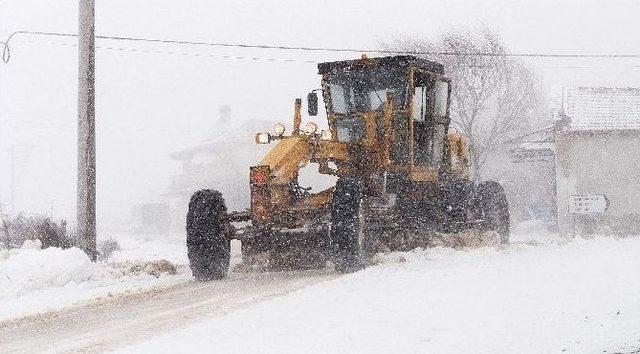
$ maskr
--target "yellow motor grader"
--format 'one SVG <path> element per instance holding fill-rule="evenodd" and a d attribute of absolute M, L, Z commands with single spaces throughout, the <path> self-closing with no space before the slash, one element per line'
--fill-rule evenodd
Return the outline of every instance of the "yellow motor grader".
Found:
<path fill-rule="evenodd" d="M 291 133 L 287 134 L 284 124 L 277 123 L 272 133 L 258 133 L 255 138 L 257 144 L 276 143 L 259 164 L 250 167 L 249 176 L 251 195 L 250 208 L 244 211 L 228 212 L 222 194 L 209 188 L 198 191 L 191 197 L 186 221 L 188 256 L 194 277 L 200 281 L 226 277 L 229 265 L 231 239 L 240 239 L 243 259 L 265 254 L 270 264 L 285 267 L 324 267 L 332 262 L 337 272 L 350 272 L 362 269 L 373 254 L 386 250 L 404 250 L 428 243 L 428 231 L 451 234 L 470 228 L 495 231 L 505 244 L 509 237 L 509 214 L 507 201 L 502 187 L 496 182 L 474 183 L 469 176 L 467 139 L 450 127 L 450 80 L 444 76 L 444 67 L 439 63 L 411 56 L 370 57 L 361 59 L 317 64 L 323 88 L 307 94 L 308 116 L 316 116 L 318 112 L 318 90 L 322 93 L 328 120 L 328 129 L 319 131 L 317 123 L 309 122 L 302 126 L 301 99 L 296 99 Z M 298 184 L 299 169 L 310 163 L 318 165 L 318 173 L 337 176 L 336 186 L 320 191 L 313 191 Z"/>

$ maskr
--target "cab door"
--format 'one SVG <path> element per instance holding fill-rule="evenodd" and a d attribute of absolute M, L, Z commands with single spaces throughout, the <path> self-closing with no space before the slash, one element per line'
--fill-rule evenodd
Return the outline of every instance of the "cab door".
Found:
<path fill-rule="evenodd" d="M 444 161 L 444 143 L 450 121 L 449 113 L 450 97 L 450 80 L 430 72 L 419 70 L 414 70 L 410 105 L 410 139 L 411 147 L 410 151 L 412 179 L 421 181 L 436 180 Z"/>

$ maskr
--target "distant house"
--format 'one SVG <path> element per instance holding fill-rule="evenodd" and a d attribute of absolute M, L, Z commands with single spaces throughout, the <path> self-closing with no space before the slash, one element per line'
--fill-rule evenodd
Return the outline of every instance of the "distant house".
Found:
<path fill-rule="evenodd" d="M 137 234 L 166 234 L 171 228 L 171 212 L 167 203 L 145 203 L 134 206 L 132 210 L 132 231 Z"/>
<path fill-rule="evenodd" d="M 245 208 L 249 205 L 249 185 L 248 181 L 249 167 L 258 162 L 265 147 L 256 145 L 254 141 L 254 133 L 268 131 L 274 126 L 272 122 L 260 120 L 248 120 L 241 122 L 225 122 L 220 125 L 220 130 L 209 139 L 197 145 L 185 148 L 170 155 L 170 157 L 179 163 L 180 172 L 172 177 L 170 186 L 165 194 L 165 199 L 170 206 L 173 215 L 172 228 L 179 230 L 184 230 L 184 223 L 189 199 L 194 192 L 200 189 L 206 188 L 219 190 L 223 194 L 228 208 L 235 210 Z"/>
<path fill-rule="evenodd" d="M 555 180 L 555 158 L 554 125 L 550 122 L 545 126 L 515 138 L 507 142 L 509 148 L 508 152 L 514 168 L 504 170 L 509 172 L 502 182 L 509 198 L 511 221 L 516 223 L 533 219 L 545 222 L 550 229 L 556 229 L 557 221 L 557 210 Z"/>
<path fill-rule="evenodd" d="M 562 235 L 587 234 L 620 234 L 640 232 L 640 88 L 629 88 L 580 87 L 564 90 L 562 106 L 555 129 L 555 154 L 558 214 L 558 225 Z"/>

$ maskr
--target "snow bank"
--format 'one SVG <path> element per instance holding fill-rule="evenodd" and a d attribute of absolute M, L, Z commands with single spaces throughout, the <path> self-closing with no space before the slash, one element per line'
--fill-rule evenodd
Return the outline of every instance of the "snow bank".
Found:
<path fill-rule="evenodd" d="M 524 242 L 531 243 L 545 243 L 562 241 L 566 241 L 556 233 L 552 232 L 548 229 L 548 222 L 540 220 L 531 220 L 527 221 L 521 222 L 512 226 L 511 231 L 510 239 L 512 243 Z"/>
<path fill-rule="evenodd" d="M 595 239 L 536 245 L 522 244 L 462 251 L 440 248 L 384 255 L 382 264 L 292 293 L 221 317 L 216 317 L 127 348 L 121 352 L 195 353 L 212 351 L 230 353 L 262 352 L 267 353 L 374 353 L 407 352 L 462 353 L 536 353 L 559 352 L 582 353 L 640 347 L 640 239 Z"/>
<path fill-rule="evenodd" d="M 21 316 L 33 314 L 124 292 L 137 291 L 156 286 L 169 285 L 188 278 L 186 274 L 170 277 L 166 274 L 176 274 L 176 267 L 168 261 L 143 262 L 127 261 L 115 263 L 93 263 L 83 251 L 77 248 L 63 249 L 51 247 L 42 250 L 40 241 L 27 241 L 20 249 L 0 250 L 0 321 Z"/>
<path fill-rule="evenodd" d="M 184 234 L 179 238 L 168 238 L 165 236 L 160 236 L 154 237 L 154 235 L 149 236 L 120 234 L 114 238 L 122 248 L 114 252 L 109 259 L 111 262 L 132 261 L 150 261 L 160 259 L 165 259 L 177 264 L 188 264 L 186 245 Z"/>
<path fill-rule="evenodd" d="M 119 234 L 114 237 L 122 249 L 113 252 L 109 259 L 110 262 L 136 261 L 137 262 L 152 261 L 160 259 L 165 259 L 177 265 L 188 266 L 189 262 L 187 257 L 186 238 L 185 234 L 174 234 L 169 237 L 161 235 L 145 235 Z M 242 262 L 240 243 L 238 240 L 231 240 L 231 268 Z"/>
<path fill-rule="evenodd" d="M 87 255 L 81 250 L 77 248 L 72 248 L 64 250 L 52 247 L 42 250 L 40 240 L 31 241 L 29 240 L 19 249 L 6 250 L 0 251 L 0 299 L 11 297 L 19 297 L 31 292 L 41 289 L 53 287 L 61 287 L 71 283 L 78 283 L 95 279 L 103 275 L 102 269 L 96 264 L 91 262 Z"/>

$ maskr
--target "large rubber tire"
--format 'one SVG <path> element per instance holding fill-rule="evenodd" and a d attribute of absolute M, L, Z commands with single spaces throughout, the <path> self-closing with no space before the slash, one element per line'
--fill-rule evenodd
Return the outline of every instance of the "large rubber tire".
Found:
<path fill-rule="evenodd" d="M 477 189 L 477 203 L 484 226 L 489 230 L 497 232 L 500 237 L 500 243 L 505 244 L 509 243 L 510 226 L 509 205 L 503 188 L 498 182 L 488 181 L 480 184 Z"/>
<path fill-rule="evenodd" d="M 228 272 L 230 257 L 230 239 L 228 233 L 231 227 L 225 219 L 227 211 L 224 199 L 219 191 L 205 189 L 194 193 L 190 200 L 186 223 L 188 257 L 193 276 L 200 281 L 207 281 L 224 278 Z"/>
<path fill-rule="evenodd" d="M 342 178 L 337 181 L 333 195 L 331 205 L 331 217 L 330 242 L 332 254 L 332 258 L 336 271 L 343 273 L 348 273 L 357 271 L 364 268 L 368 242 L 366 235 L 362 204 L 364 193 L 364 185 L 361 180 L 349 178 Z"/>
<path fill-rule="evenodd" d="M 430 203 L 436 206 L 436 214 L 433 218 L 436 223 L 435 228 L 441 232 L 446 233 L 457 233 L 462 231 L 467 222 L 469 217 L 468 213 L 469 209 L 473 202 L 475 197 L 475 184 L 471 181 L 463 179 L 453 179 L 444 184 L 440 188 L 440 193 L 435 195 L 436 201 Z"/>

